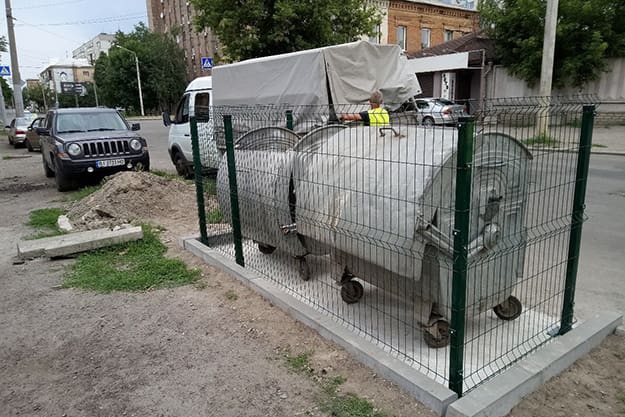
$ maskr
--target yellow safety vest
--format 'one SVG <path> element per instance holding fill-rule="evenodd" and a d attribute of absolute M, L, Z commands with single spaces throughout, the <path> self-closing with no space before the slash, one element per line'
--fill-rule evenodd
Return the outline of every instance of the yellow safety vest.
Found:
<path fill-rule="evenodd" d="M 390 126 L 390 120 L 388 112 L 382 108 L 377 108 L 368 110 L 369 120 L 369 126 Z"/>

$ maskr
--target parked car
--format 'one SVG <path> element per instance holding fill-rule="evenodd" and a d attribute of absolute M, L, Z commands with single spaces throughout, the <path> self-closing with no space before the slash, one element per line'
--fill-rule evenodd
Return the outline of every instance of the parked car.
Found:
<path fill-rule="evenodd" d="M 23 116 L 18 118 L 14 118 L 6 128 L 8 129 L 8 138 L 9 144 L 17 148 L 18 147 L 24 144 L 26 136 L 26 131 L 28 126 L 31 120 Z"/>
<path fill-rule="evenodd" d="M 468 116 L 464 106 L 442 98 L 415 98 L 417 110 L 417 121 L 424 126 L 443 125 L 448 125 L 457 123 L 459 117 Z"/>
<path fill-rule="evenodd" d="M 138 123 L 130 125 L 116 110 L 104 108 L 66 108 L 51 110 L 46 114 L 45 126 L 35 129 L 40 137 L 44 172 L 47 177 L 55 177 L 58 191 L 65 191 L 77 188 L 80 180 L 94 178 L 98 179 L 119 171 L 136 169 L 149 170 L 150 162 L 147 141 L 136 133 L 141 127 Z"/>
<path fill-rule="evenodd" d="M 41 148 L 39 135 L 37 132 L 36 128 L 40 127 L 44 127 L 45 117 L 38 117 L 29 125 L 27 129 L 26 134 L 25 144 L 29 152 L 40 151 Z"/>

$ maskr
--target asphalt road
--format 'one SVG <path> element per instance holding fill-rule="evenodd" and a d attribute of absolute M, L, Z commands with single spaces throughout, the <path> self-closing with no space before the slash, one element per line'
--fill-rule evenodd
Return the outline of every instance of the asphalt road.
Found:
<path fill-rule="evenodd" d="M 140 123 L 141 127 L 140 134 L 147 140 L 149 148 L 151 164 L 152 169 L 168 172 L 175 173 L 175 169 L 171 161 L 167 151 L 168 127 L 164 126 L 161 119 L 127 119 L 132 123 Z"/>
<path fill-rule="evenodd" d="M 589 219 L 583 226 L 582 249 L 579 267 L 576 297 L 576 311 L 580 318 L 586 318 L 599 311 L 617 311 L 625 315 L 625 156 L 591 155 L 590 170 L 586 199 L 586 213 Z"/>

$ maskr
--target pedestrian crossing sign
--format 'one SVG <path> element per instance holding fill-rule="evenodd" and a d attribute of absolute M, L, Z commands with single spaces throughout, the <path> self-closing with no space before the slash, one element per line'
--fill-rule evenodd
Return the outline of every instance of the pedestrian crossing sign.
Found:
<path fill-rule="evenodd" d="M 202 57 L 201 60 L 201 68 L 204 69 L 212 69 L 213 67 L 213 62 L 211 57 Z"/>
<path fill-rule="evenodd" d="M 0 66 L 0 76 L 10 76 L 11 74 L 10 67 L 8 66 Z"/>

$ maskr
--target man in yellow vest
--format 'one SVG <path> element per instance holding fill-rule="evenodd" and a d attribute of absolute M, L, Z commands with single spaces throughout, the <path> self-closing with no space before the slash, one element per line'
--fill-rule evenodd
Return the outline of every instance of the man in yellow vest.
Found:
<path fill-rule="evenodd" d="M 383 96 L 380 90 L 376 90 L 372 92 L 369 102 L 372 109 L 367 111 L 353 114 L 342 114 L 338 116 L 340 120 L 348 121 L 352 120 L 357 121 L 363 121 L 366 126 L 378 127 L 383 126 L 390 126 L 390 121 L 388 112 L 383 108 L 380 107 L 383 102 Z"/>

